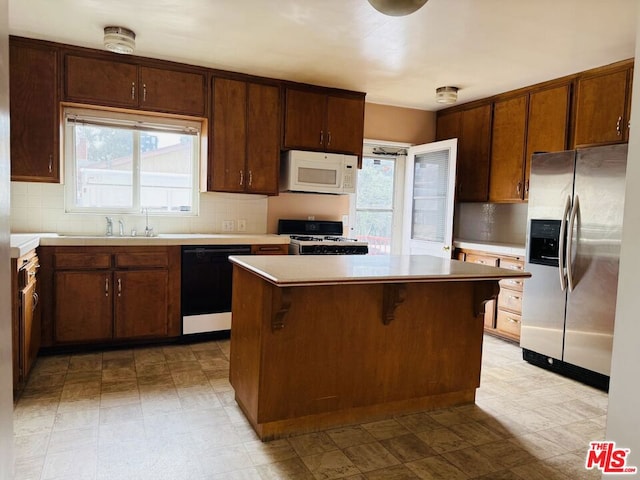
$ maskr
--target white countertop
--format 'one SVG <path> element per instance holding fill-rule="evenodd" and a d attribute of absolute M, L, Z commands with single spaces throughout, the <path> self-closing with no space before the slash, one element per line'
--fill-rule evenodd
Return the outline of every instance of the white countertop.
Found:
<path fill-rule="evenodd" d="M 496 254 L 519 256 L 524 257 L 526 254 L 525 245 L 521 244 L 505 243 L 483 241 L 462 239 L 455 239 L 453 243 L 456 248 L 475 250 Z"/>
<path fill-rule="evenodd" d="M 11 258 L 18 258 L 34 248 L 40 246 L 107 246 L 188 245 L 237 244 L 289 244 L 289 237 L 285 235 L 265 234 L 162 234 L 152 237 L 138 236 L 134 237 L 128 236 L 110 236 L 70 235 L 60 235 L 53 233 L 19 233 L 21 234 L 10 234 Z"/>
<path fill-rule="evenodd" d="M 232 262 L 279 286 L 295 286 L 328 285 L 344 283 L 358 284 L 377 283 L 425 282 L 482 280 L 495 280 L 510 277 L 529 277 L 528 273 L 424 255 L 401 256 L 397 255 L 388 256 L 378 255 L 291 255 L 289 256 L 233 256 L 229 257 Z"/>

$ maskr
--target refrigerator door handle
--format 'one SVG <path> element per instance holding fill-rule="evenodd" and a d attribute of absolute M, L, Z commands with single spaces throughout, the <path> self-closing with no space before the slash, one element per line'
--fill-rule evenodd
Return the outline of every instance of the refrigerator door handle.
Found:
<path fill-rule="evenodd" d="M 575 194 L 575 198 L 573 208 L 571 212 L 568 228 L 569 229 L 566 250 L 567 276 L 569 292 L 572 292 L 575 286 L 573 280 L 572 250 L 573 236 L 575 221 L 577 214 L 579 210 L 579 196 Z"/>
<path fill-rule="evenodd" d="M 567 219 L 571 205 L 571 197 L 567 196 L 563 212 L 560 229 L 559 235 L 558 256 L 558 262 L 560 282 L 561 290 L 565 291 L 567 286 L 566 281 L 564 260 L 565 238 L 566 233 Z"/>

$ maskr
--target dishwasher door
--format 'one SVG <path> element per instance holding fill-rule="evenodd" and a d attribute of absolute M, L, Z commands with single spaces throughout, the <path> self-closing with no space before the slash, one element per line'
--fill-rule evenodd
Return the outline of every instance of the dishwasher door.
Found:
<path fill-rule="evenodd" d="M 251 247 L 247 245 L 209 245 L 207 246 L 182 246 L 182 253 L 181 292 L 182 334 L 188 334 L 209 332 L 231 329 L 232 271 L 232 266 L 228 259 L 229 255 L 247 255 L 251 253 Z"/>

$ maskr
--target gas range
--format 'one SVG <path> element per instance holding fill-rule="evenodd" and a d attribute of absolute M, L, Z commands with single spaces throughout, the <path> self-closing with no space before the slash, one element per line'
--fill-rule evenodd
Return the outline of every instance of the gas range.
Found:
<path fill-rule="evenodd" d="M 279 220 L 278 233 L 290 235 L 289 254 L 339 255 L 348 254 L 368 254 L 368 243 L 355 239 L 343 237 L 343 227 L 342 222 L 328 221 L 288 220 Z"/>

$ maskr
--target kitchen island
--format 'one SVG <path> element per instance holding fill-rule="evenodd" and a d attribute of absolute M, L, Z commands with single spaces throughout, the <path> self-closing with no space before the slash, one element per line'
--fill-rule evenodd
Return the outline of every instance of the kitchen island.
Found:
<path fill-rule="evenodd" d="M 234 263 L 230 379 L 238 403 L 260 438 L 264 440 L 340 425 L 377 419 L 392 415 L 474 402 L 480 379 L 484 303 L 497 296 L 499 279 L 530 276 L 525 273 L 427 256 L 308 256 L 301 255 L 273 257 L 230 256 Z"/>

